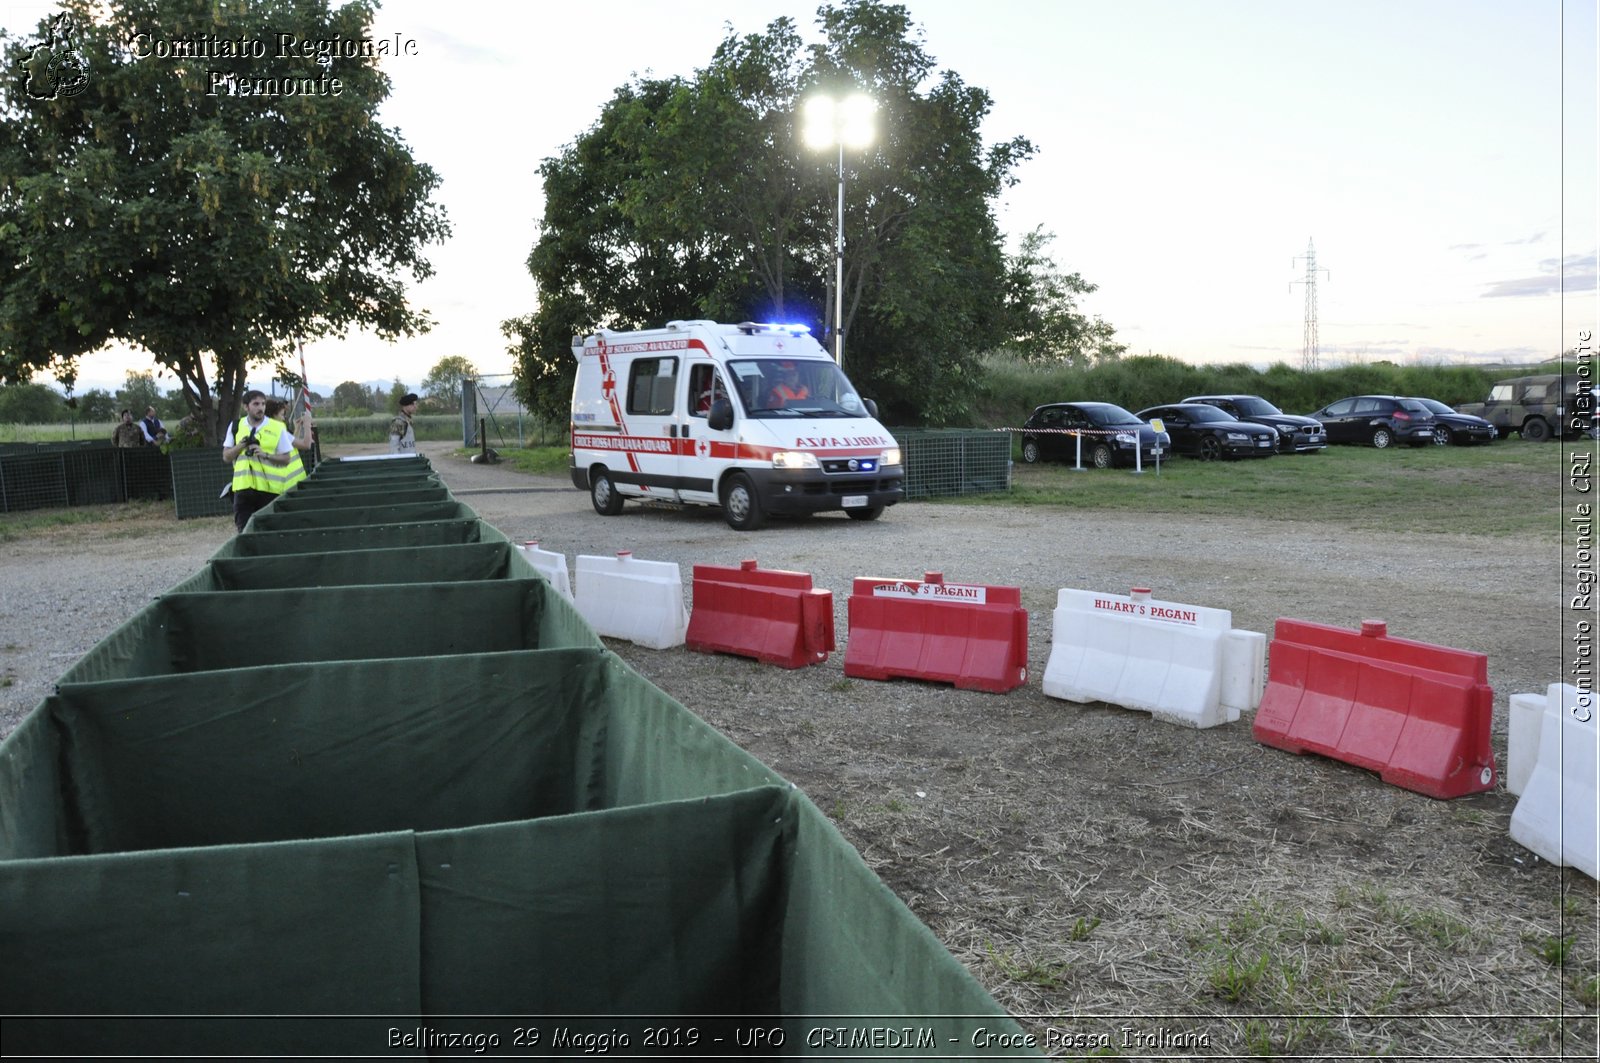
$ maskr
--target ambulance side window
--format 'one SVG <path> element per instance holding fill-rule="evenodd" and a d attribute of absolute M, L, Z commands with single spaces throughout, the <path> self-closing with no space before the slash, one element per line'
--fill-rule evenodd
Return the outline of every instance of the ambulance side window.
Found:
<path fill-rule="evenodd" d="M 674 402 L 677 374 L 677 358 L 660 358 L 656 359 L 636 359 L 632 364 L 629 375 L 627 409 L 630 414 L 647 415 L 671 415 L 674 411 Z"/>
<path fill-rule="evenodd" d="M 727 398 L 727 393 L 714 367 L 708 364 L 698 364 L 690 368 L 689 383 L 689 402 L 691 415 L 697 417 L 707 417 L 711 403 L 720 398 Z"/>

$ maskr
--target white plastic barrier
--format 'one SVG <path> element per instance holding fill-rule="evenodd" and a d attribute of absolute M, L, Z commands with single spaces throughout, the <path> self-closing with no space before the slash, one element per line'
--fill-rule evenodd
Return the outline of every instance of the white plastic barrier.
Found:
<path fill-rule="evenodd" d="M 1509 697 L 1507 761 L 1503 777 L 1508 793 L 1521 796 L 1531 775 L 1538 756 L 1543 716 L 1551 695 L 1547 693 L 1518 693 Z M 1558 690 L 1565 685 L 1552 683 L 1551 690 L 1557 690 L 1557 697 L 1562 696 Z M 1576 688 L 1564 687 L 1574 692 Z"/>
<path fill-rule="evenodd" d="M 1555 865 L 1575 867 L 1591 878 L 1600 878 L 1597 860 L 1597 773 L 1600 769 L 1600 726 L 1596 719 L 1600 697 L 1565 684 L 1551 684 L 1546 694 L 1544 707 L 1538 718 L 1537 743 L 1531 768 L 1509 825 L 1512 839 Z M 1508 737 L 1508 761 L 1526 760 L 1532 730 L 1525 725 Z"/>
<path fill-rule="evenodd" d="M 664 649 L 685 644 L 688 620 L 679 565 L 675 563 L 634 560 L 631 551 L 621 551 L 613 558 L 580 554 L 576 559 L 576 590 L 573 602 L 581 615 L 600 635 L 625 639 L 649 648 Z"/>
<path fill-rule="evenodd" d="M 540 549 L 537 541 L 530 541 L 519 548 L 530 563 L 548 581 L 561 597 L 570 602 L 573 598 L 565 554 Z"/>
<path fill-rule="evenodd" d="M 1053 647 L 1042 682 L 1045 695 L 1081 702 L 1100 701 L 1148 712 L 1162 719 L 1203 728 L 1238 720 L 1243 711 L 1257 708 L 1264 686 L 1265 634 L 1232 630 L 1231 611 L 1152 599 L 1148 589 L 1138 587 L 1128 596 L 1068 588 L 1060 590 L 1053 618 Z"/>

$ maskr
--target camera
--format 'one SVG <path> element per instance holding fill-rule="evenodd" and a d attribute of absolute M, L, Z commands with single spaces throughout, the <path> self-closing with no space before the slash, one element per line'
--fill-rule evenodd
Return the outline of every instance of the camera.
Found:
<path fill-rule="evenodd" d="M 260 449 L 260 441 L 256 431 L 252 431 L 249 436 L 238 442 L 242 449 L 241 453 L 249 454 L 252 448 Z"/>

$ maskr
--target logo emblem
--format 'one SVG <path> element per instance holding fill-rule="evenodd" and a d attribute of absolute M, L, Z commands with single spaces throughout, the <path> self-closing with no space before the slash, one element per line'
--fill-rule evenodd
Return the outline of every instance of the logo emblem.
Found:
<path fill-rule="evenodd" d="M 86 88 L 89 79 L 87 62 L 72 46 L 69 38 L 74 26 L 68 14 L 62 13 L 50 19 L 49 42 L 35 47 L 23 65 L 27 73 L 24 90 L 31 99 L 52 100 L 74 97 Z"/>

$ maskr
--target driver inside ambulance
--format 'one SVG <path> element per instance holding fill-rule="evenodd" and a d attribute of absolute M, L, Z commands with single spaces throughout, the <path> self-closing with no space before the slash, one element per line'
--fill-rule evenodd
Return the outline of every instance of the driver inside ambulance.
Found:
<path fill-rule="evenodd" d="M 780 364 L 780 373 L 777 384 L 769 391 L 767 404 L 769 408 L 782 408 L 790 402 L 809 398 L 809 390 L 800 382 L 798 368 L 791 362 L 785 362 Z"/>

